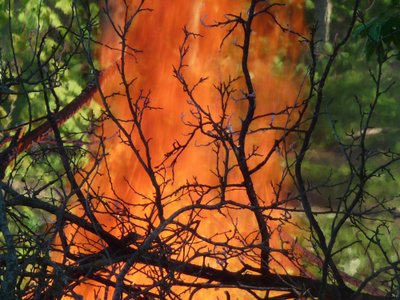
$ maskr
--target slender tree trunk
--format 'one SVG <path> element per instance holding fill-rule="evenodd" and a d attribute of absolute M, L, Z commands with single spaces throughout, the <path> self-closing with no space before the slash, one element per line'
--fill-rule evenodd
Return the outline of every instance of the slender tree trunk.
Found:
<path fill-rule="evenodd" d="M 321 40 L 325 42 L 329 41 L 330 35 L 330 25 L 332 8 L 332 4 L 331 0 L 316 0 L 315 3 L 315 19 L 317 23 L 318 28 L 316 34 L 316 36 L 317 40 Z"/>

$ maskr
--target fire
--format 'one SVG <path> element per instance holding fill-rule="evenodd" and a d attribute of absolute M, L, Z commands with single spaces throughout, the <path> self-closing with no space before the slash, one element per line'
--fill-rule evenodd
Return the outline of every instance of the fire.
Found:
<path fill-rule="evenodd" d="M 239 130 L 247 108 L 246 102 L 239 99 L 245 87 L 241 66 L 241 50 L 234 44 L 240 44 L 243 37 L 240 30 L 236 31 L 221 45 L 228 28 L 211 28 L 202 24 L 212 24 L 217 20 L 223 20 L 226 13 L 246 15 L 247 1 L 217 0 L 188 1 L 184 0 L 167 1 L 151 0 L 145 2 L 143 9 L 134 19 L 126 38 L 127 44 L 133 49 L 141 50 L 124 57 L 124 70 L 127 81 L 134 81 L 129 90 L 133 99 L 142 109 L 148 99 L 152 108 L 146 111 L 140 123 L 142 138 L 137 127 L 132 127 L 131 142 L 137 150 L 136 155 L 126 137 L 123 144 L 119 138 L 120 130 L 111 119 L 105 120 L 103 133 L 107 150 L 107 164 L 103 163 L 98 167 L 103 176 L 96 176 L 91 184 L 92 190 L 105 199 L 122 199 L 133 215 L 147 220 L 132 219 L 130 224 L 118 224 L 117 217 L 100 214 L 96 215 L 101 224 L 117 237 L 124 236 L 132 229 L 144 238 L 149 229 L 143 225 L 149 219 L 156 228 L 162 221 L 153 199 L 161 192 L 163 202 L 163 218 L 167 219 L 179 209 L 191 204 L 195 196 L 193 192 L 184 192 L 181 187 L 197 183 L 207 187 L 219 185 L 215 167 L 234 166 L 234 156 L 227 158 L 217 151 L 210 137 L 205 134 L 196 134 L 176 162 L 166 156 L 178 142 L 182 144 L 187 139 L 191 129 L 187 124 L 196 124 L 196 117 L 190 113 L 195 107 L 173 72 L 173 66 L 178 69 L 180 58 L 179 48 L 184 39 L 184 28 L 201 36 L 190 36 L 187 42 L 190 47 L 184 62 L 189 66 L 181 71 L 190 86 L 203 77 L 208 78 L 193 91 L 193 96 L 201 107 L 206 108 L 216 120 L 225 113 L 225 130 L 233 132 Z M 257 147 L 258 155 L 248 161 L 251 168 L 260 163 L 274 146 L 275 140 L 283 133 L 256 129 L 268 127 L 269 123 L 284 126 L 288 116 L 272 115 L 298 100 L 300 78 L 294 69 L 301 53 L 297 37 L 283 32 L 268 14 L 254 20 L 249 62 L 249 68 L 257 98 L 256 115 L 272 114 L 268 117 L 256 119 L 249 129 L 254 131 L 246 140 L 248 154 Z M 217 211 L 200 211 L 195 224 L 198 234 L 223 243 L 229 236 L 232 245 L 242 245 L 245 240 L 257 239 L 257 223 L 252 211 L 231 206 Z M 117 68 L 122 68 L 121 53 L 121 39 L 108 21 L 104 18 L 102 43 L 109 47 L 102 47 L 99 56 L 102 68 L 114 68 L 114 74 L 102 82 L 102 91 L 113 115 L 120 120 L 132 120 L 131 108 Z M 252 175 L 254 187 L 263 206 L 277 200 L 271 184 L 279 182 L 282 176 L 281 159 L 277 148 L 267 165 Z M 289 24 L 294 31 L 304 31 L 303 0 L 295 0 L 286 8 L 276 7 L 271 10 L 282 25 Z M 222 112 L 220 96 L 214 86 L 230 79 L 239 78 L 231 84 L 235 88 L 226 110 Z M 111 5 L 111 14 L 116 26 L 124 26 L 125 6 L 115 0 Z M 242 190 L 231 188 L 226 193 L 226 200 L 249 205 L 246 193 Z M 218 191 L 214 189 L 204 194 L 198 203 L 211 205 L 220 202 Z M 195 247 L 204 247 L 204 241 L 187 247 L 187 254 L 181 251 L 173 256 L 178 260 L 194 254 Z M 236 166 L 228 176 L 228 182 L 240 184 L 244 179 Z M 136 284 L 152 282 L 144 273 L 138 272 L 128 278 Z M 167 226 L 160 235 L 161 239 L 173 239 L 178 241 L 180 237 L 174 237 L 174 226 Z M 241 256 L 227 262 L 229 271 L 238 271 L 241 267 Z M 277 256 L 279 264 L 271 262 L 278 273 L 282 267 L 290 268 L 289 262 Z M 78 289 L 88 299 L 94 296 L 93 287 L 85 286 Z M 188 211 L 175 220 L 185 224 L 192 216 Z M 137 9 L 138 1 L 132 0 L 128 8 L 128 16 Z M 221 269 L 221 262 L 217 259 L 208 259 L 207 264 Z M 133 123 L 126 122 L 121 124 L 126 131 L 131 130 Z M 118 202 L 108 204 L 111 210 L 118 211 Z M 145 167 L 150 164 L 157 172 L 150 174 Z M 219 295 L 223 297 L 223 290 L 214 292 L 213 299 Z M 161 190 L 154 189 L 154 180 L 160 184 Z M 280 248 L 278 236 L 272 246 Z M 202 257 L 190 261 L 201 265 Z M 208 295 L 206 291 L 196 296 L 202 299 Z M 249 295 L 244 292 L 239 292 L 237 298 Z M 209 126 L 204 126 L 204 130 L 214 130 Z M 248 261 L 251 266 L 258 267 L 254 262 Z M 118 92 L 125 95 L 109 96 Z M 83 238 L 76 235 L 74 242 Z M 98 94 L 97 101 L 103 103 Z"/>

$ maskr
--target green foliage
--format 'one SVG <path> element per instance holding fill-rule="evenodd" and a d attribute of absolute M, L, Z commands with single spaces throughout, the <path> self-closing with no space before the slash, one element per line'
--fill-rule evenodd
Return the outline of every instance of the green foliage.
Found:
<path fill-rule="evenodd" d="M 1 104 L 3 111 L 1 118 L 1 127 L 15 127 L 27 120 L 34 120 L 41 117 L 45 114 L 45 104 L 44 93 L 49 93 L 46 86 L 50 84 L 55 87 L 59 96 L 57 100 L 50 96 L 50 105 L 55 112 L 77 96 L 85 85 L 89 76 L 88 68 L 84 69 L 87 58 L 83 47 L 86 39 L 93 34 L 91 27 L 86 24 L 91 24 L 92 13 L 83 14 L 85 7 L 73 7 L 71 1 L 58 1 L 54 3 L 44 3 L 40 1 L 19 1 L 9 3 L 3 2 L 0 14 L 0 31 L 3 33 L 0 38 L 1 50 L 1 85 L 10 88 L 15 94 L 2 100 Z M 45 74 L 41 74 L 39 70 L 45 70 Z"/>
<path fill-rule="evenodd" d="M 349 135 L 359 133 L 363 125 L 359 120 L 360 113 L 367 111 L 376 93 L 376 88 L 373 76 L 376 76 L 377 70 L 376 61 L 366 60 L 364 55 L 360 55 L 364 51 L 366 42 L 369 38 L 360 34 L 353 34 L 351 41 L 341 51 L 331 71 L 324 93 L 325 104 L 321 121 L 316 133 L 317 140 L 321 148 L 328 148 L 336 144 L 338 137 L 342 142 L 349 141 Z M 390 137 L 399 130 L 397 117 L 400 112 L 400 106 L 396 104 L 400 88 L 398 84 L 391 85 L 397 81 L 397 62 L 391 61 L 382 66 L 383 77 L 381 91 L 388 90 L 381 94 L 376 110 L 380 118 L 373 118 L 371 127 L 382 129 L 382 134 L 369 136 L 368 140 L 376 146 L 380 143 L 392 149 L 396 148 L 395 140 Z M 338 38 L 332 38 L 331 44 L 319 45 L 321 54 L 318 67 L 318 71 L 326 64 L 333 45 L 337 39 L 343 36 L 346 29 L 342 26 L 349 23 L 349 17 L 352 6 L 348 3 L 334 3 L 332 21 L 332 34 Z M 394 14 L 393 6 L 390 1 L 381 1 L 369 10 L 365 16 L 366 20 L 375 20 L 377 15 L 386 14 L 380 12 L 387 12 L 387 14 Z M 355 31 L 356 33 L 365 26 L 359 23 Z M 333 128 L 338 136 L 328 135 L 325 132 L 332 132 Z"/>
<path fill-rule="evenodd" d="M 0 1 L 0 78 L 0 153 L 4 153 L 10 144 L 9 137 L 13 137 L 20 130 L 20 136 L 26 135 L 47 120 L 49 113 L 55 114 L 80 94 L 91 78 L 90 68 L 87 62 L 92 51 L 88 46 L 92 44 L 97 34 L 98 8 L 95 1 L 72 1 L 68 0 L 56 1 L 26 0 L 16 1 Z M 24 153 L 18 157 L 8 169 L 6 175 L 8 187 L 27 197 L 37 197 L 54 205 L 58 205 L 68 196 L 62 193 L 65 189 L 65 171 L 54 139 L 51 135 L 39 143 L 35 143 Z M 18 206 L 8 209 L 10 230 L 20 237 L 14 241 L 19 257 L 24 258 L 29 257 L 33 268 L 40 268 L 40 261 L 47 255 L 50 248 L 45 243 L 51 243 L 53 233 L 50 233 L 48 224 L 54 221 L 41 210 L 29 209 Z M 83 167 L 87 160 L 87 136 L 85 132 L 90 125 L 93 111 L 97 109 L 94 105 L 82 110 L 59 128 L 72 171 Z M 0 271 L 0 282 L 4 274 L 3 266 Z M 0 241 L 0 248 L 4 250 L 4 241 Z M 28 271 L 30 266 L 25 266 Z"/>
<path fill-rule="evenodd" d="M 364 23 L 359 25 L 353 32 L 356 37 L 360 37 L 365 40 L 364 50 L 369 60 L 375 54 L 378 60 L 379 61 L 383 61 L 392 55 L 393 55 L 400 59 L 400 6 L 394 6 L 389 9 L 384 11 L 384 12 Z"/>
<path fill-rule="evenodd" d="M 338 235 L 333 230 L 342 216 L 336 213 L 339 206 L 348 207 L 352 203 L 361 184 L 361 149 L 366 149 L 369 157 L 365 165 L 367 173 L 388 162 L 393 158 L 390 153 L 400 153 L 400 144 L 397 137 L 400 132 L 399 120 L 400 110 L 399 100 L 400 88 L 398 84 L 398 63 L 395 58 L 400 58 L 400 10 L 396 1 L 375 1 L 374 5 L 370 7 L 364 2 L 361 10 L 362 16 L 359 20 L 349 42 L 341 50 L 332 68 L 324 90 L 324 101 L 319 123 L 314 135 L 312 147 L 307 155 L 307 161 L 303 165 L 305 177 L 310 187 L 309 198 L 317 214 L 317 220 L 326 236 L 335 240 L 333 251 L 335 261 L 341 270 L 356 278 L 363 280 L 371 274 L 371 270 L 378 271 L 381 267 L 390 265 L 398 259 L 398 239 L 400 235 L 396 216 L 400 203 L 399 196 L 400 184 L 399 180 L 400 170 L 397 164 L 391 165 L 375 173 L 363 188 L 361 200 L 353 210 L 353 215 L 345 222 Z M 332 1 L 333 9 L 331 33 L 333 38 L 327 44 L 318 44 L 319 53 L 317 71 L 319 76 L 328 60 L 334 46 L 345 34 L 351 15 L 352 3 L 344 1 Z M 383 272 L 373 279 L 373 284 L 382 289 L 387 288 L 392 284 L 396 285 L 393 272 Z M 308 1 L 308 16 L 312 15 L 313 3 Z M 320 276 L 320 268 L 310 268 L 316 276 Z M 365 140 L 360 139 L 367 126 Z M 318 214 L 331 208 L 331 213 Z M 372 109 L 372 117 L 367 119 Z M 369 215 L 373 207 L 374 213 Z M 322 255 L 319 249 L 318 254 Z"/>
<path fill-rule="evenodd" d="M 87 47 L 96 34 L 98 7 L 92 3 L 84 1 L 79 4 L 71 1 L 3 1 L 0 5 L 0 30 L 3 34 L 0 37 L 0 87 L 9 92 L 0 94 L 0 129 L 13 135 L 13 130 L 19 127 L 24 128 L 25 134 L 42 123 L 46 119 L 47 113 L 46 105 L 48 104 L 52 113 L 56 113 L 73 100 L 85 87 L 91 76 L 87 62 L 90 53 Z M 61 129 L 65 137 L 67 132 L 81 132 L 88 125 L 84 113 L 69 120 Z"/>

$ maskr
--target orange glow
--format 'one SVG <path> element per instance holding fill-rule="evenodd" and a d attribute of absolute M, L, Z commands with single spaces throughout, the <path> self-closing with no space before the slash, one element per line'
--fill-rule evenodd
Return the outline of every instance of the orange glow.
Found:
<path fill-rule="evenodd" d="M 134 101 L 141 91 L 145 94 L 150 92 L 151 106 L 162 109 L 146 111 L 141 123 L 145 136 L 150 139 L 150 151 L 153 166 L 158 166 L 165 158 L 165 154 L 171 151 L 174 140 L 183 141 L 190 130 L 183 122 L 196 122 L 190 112 L 193 108 L 187 101 L 188 97 L 173 74 L 173 66 L 179 66 L 179 49 L 184 37 L 182 27 L 203 36 L 189 39 L 190 49 L 185 62 L 189 67 L 183 70 L 187 81 L 192 85 L 201 77 L 208 77 L 194 92 L 195 97 L 202 107 L 207 107 L 216 120 L 221 113 L 219 96 L 213 85 L 242 75 L 240 49 L 234 45 L 241 42 L 242 37 L 240 29 L 226 40 L 221 49 L 220 44 L 228 28 L 211 28 L 201 25 L 201 18 L 207 24 L 223 19 L 225 13 L 242 14 L 246 17 L 247 1 L 217 0 L 176 0 L 170 1 L 150 0 L 145 2 L 145 7 L 153 10 L 141 12 L 134 20 L 126 40 L 131 47 L 143 51 L 132 57 L 127 56 L 125 69 L 128 80 L 136 79 L 130 89 Z M 283 32 L 268 14 L 254 20 L 249 66 L 257 98 L 256 116 L 279 111 L 297 101 L 301 79 L 295 68 L 302 50 L 296 36 Z M 92 186 L 100 196 L 112 198 L 116 195 L 130 204 L 146 204 L 147 206 L 132 206 L 133 214 L 141 217 L 152 215 L 154 189 L 148 176 L 131 149 L 118 138 L 118 128 L 110 119 L 104 123 L 104 134 L 108 151 L 107 162 L 111 179 L 106 174 L 106 165 L 100 165 L 100 170 L 104 175 L 95 177 Z M 162 194 L 167 195 L 188 182 L 194 182 L 194 178 L 200 183 L 212 186 L 218 185 L 218 178 L 212 175 L 218 160 L 209 143 L 213 141 L 204 135 L 196 134 L 193 140 L 177 161 L 172 175 L 171 161 L 166 160 L 164 177 L 169 179 Z M 223 208 L 221 212 L 205 211 L 200 213 L 202 218 L 198 228 L 198 234 L 210 237 L 225 231 L 235 231 L 232 220 L 236 221 L 241 236 L 255 237 L 258 227 L 253 213 L 248 210 Z M 263 204 L 268 206 L 276 198 L 270 183 L 278 183 L 282 176 L 281 157 L 275 152 L 265 167 L 252 176 L 256 191 Z M 102 68 L 113 67 L 121 58 L 121 53 L 112 49 L 121 49 L 121 41 L 105 19 L 102 42 L 111 48 L 102 47 L 99 56 Z M 273 146 L 279 132 L 263 130 L 250 135 L 247 139 L 247 149 L 249 153 L 257 146 L 260 155 L 249 160 L 249 167 L 258 165 Z M 304 32 L 303 0 L 292 0 L 289 7 L 277 7 L 272 10 L 281 24 L 289 24 L 294 31 Z M 231 101 L 227 110 L 227 123 L 234 131 L 239 129 L 247 107 L 246 101 Z M 125 96 L 113 96 L 107 100 L 113 114 L 121 119 L 128 120 L 133 119 Z M 164 213 L 166 219 L 178 209 L 192 203 L 187 194 L 174 193 L 166 202 Z M 118 72 L 114 70 L 115 74 L 102 82 L 102 90 L 105 96 L 117 92 L 125 93 Z M 284 126 L 288 116 L 261 118 L 253 122 L 251 130 L 268 127 L 269 123 Z M 117 237 L 124 235 L 114 218 L 99 214 L 98 219 Z M 245 191 L 232 190 L 226 193 L 227 199 L 249 205 Z M 112 4 L 112 17 L 123 26 L 124 6 L 116 0 Z M 233 84 L 236 90 L 234 97 L 238 99 L 245 88 L 243 76 Z M 219 201 L 217 193 L 212 192 L 202 199 L 202 204 L 213 204 Z M 135 130 L 131 136 L 141 155 L 146 151 Z M 240 183 L 243 179 L 237 169 L 228 174 L 230 183 Z M 94 297 L 93 289 L 86 286 L 78 290 L 87 299 Z M 240 269 L 240 258 L 229 261 L 228 269 L 232 271 Z M 135 283 L 148 281 L 139 273 L 129 278 Z M 288 260 L 275 256 L 281 265 L 290 269 Z M 197 293 L 196 299 L 207 299 L 208 291 Z M 245 291 L 231 294 L 232 298 L 249 296 Z M 280 249 L 280 240 L 276 236 L 271 245 Z M 213 293 L 212 300 L 219 296 L 225 298 L 223 290 Z M 208 264 L 213 267 L 220 268 L 217 261 L 209 259 Z M 154 226 L 159 226 L 160 220 L 153 214 Z M 183 222 L 190 216 L 184 213 L 178 220 Z M 167 228 L 161 236 L 165 238 L 171 235 Z M 137 1 L 132 1 L 131 11 L 135 10 Z M 275 270 L 280 273 L 279 264 L 273 263 Z M 235 163 L 232 155 L 228 163 Z M 202 263 L 199 258 L 191 263 Z M 275 212 L 270 212 L 271 216 L 280 215 Z M 137 226 L 141 221 L 132 220 Z M 143 236 L 146 232 L 143 228 L 143 232 L 137 231 Z M 124 124 L 127 130 L 131 124 Z M 247 262 L 256 267 L 255 262 Z"/>

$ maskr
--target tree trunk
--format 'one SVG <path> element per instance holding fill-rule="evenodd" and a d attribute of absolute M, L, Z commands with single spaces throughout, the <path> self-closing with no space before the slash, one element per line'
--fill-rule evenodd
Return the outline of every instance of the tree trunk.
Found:
<path fill-rule="evenodd" d="M 315 19 L 317 23 L 316 40 L 321 40 L 325 42 L 329 41 L 330 29 L 331 14 L 332 8 L 332 4 L 331 0 L 316 0 L 315 3 Z"/>

